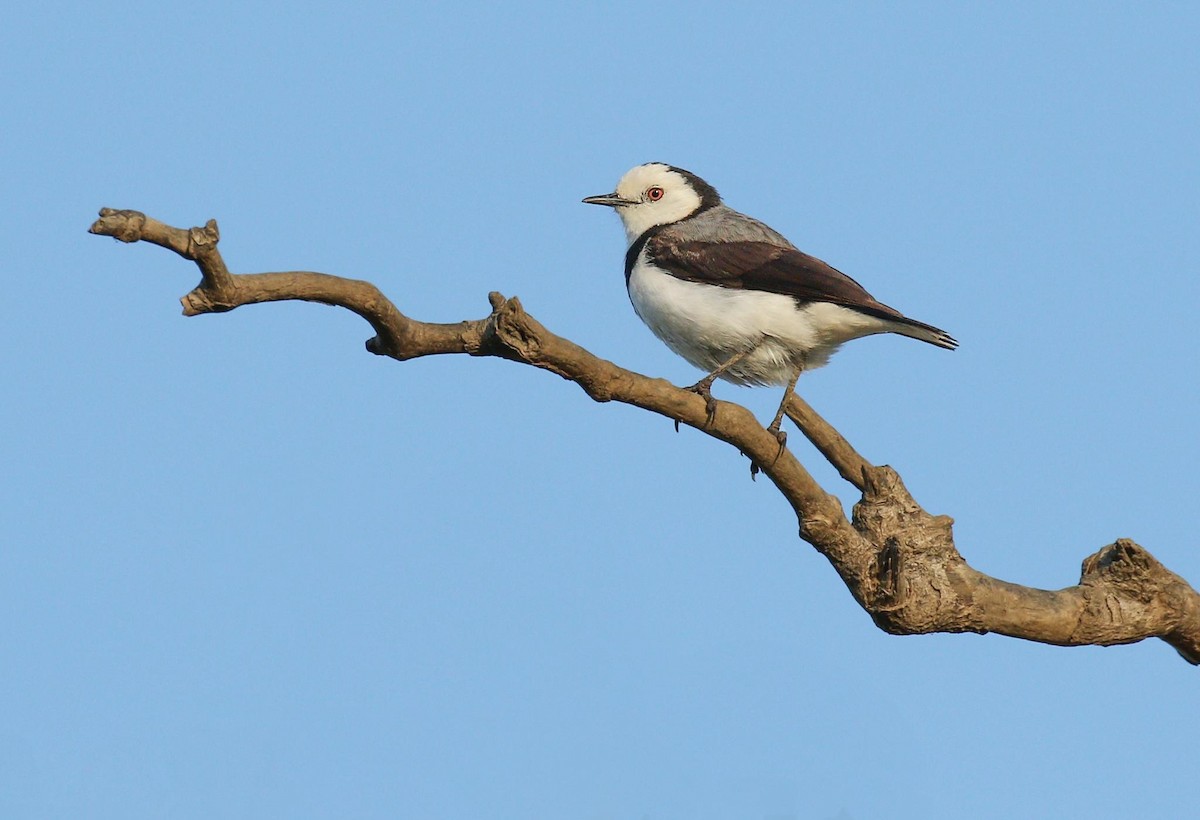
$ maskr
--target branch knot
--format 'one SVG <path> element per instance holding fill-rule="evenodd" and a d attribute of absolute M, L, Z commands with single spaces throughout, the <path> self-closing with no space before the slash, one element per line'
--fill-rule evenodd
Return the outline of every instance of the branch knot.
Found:
<path fill-rule="evenodd" d="M 488 295 L 493 307 L 492 321 L 496 340 L 523 361 L 530 363 L 537 363 L 541 357 L 541 342 L 537 328 L 517 297 L 505 299 L 499 294 L 494 292 Z"/>
<path fill-rule="evenodd" d="M 203 228 L 199 227 L 193 227 L 188 230 L 187 256 L 192 259 L 197 259 L 215 248 L 219 241 L 219 229 L 215 219 L 209 219 Z"/>
<path fill-rule="evenodd" d="M 1170 573 L 1142 547 L 1129 539 L 1118 539 L 1082 561 L 1080 582 L 1081 586 L 1111 586 L 1119 588 L 1125 596 L 1143 602 L 1152 601 L 1160 591 Z"/>

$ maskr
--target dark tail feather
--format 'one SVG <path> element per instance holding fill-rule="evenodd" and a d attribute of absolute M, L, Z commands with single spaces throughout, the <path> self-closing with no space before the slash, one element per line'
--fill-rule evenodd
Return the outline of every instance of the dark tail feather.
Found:
<path fill-rule="evenodd" d="M 903 317 L 895 319 L 895 326 L 893 332 L 926 342 L 945 349 L 952 350 L 958 348 L 958 342 L 946 332 L 937 327 L 914 320 Z"/>
<path fill-rule="evenodd" d="M 862 304 L 846 305 L 851 308 L 886 321 L 891 325 L 889 331 L 923 341 L 948 350 L 955 350 L 958 346 L 958 342 L 944 330 L 922 322 L 908 318 L 895 309 L 872 300 L 872 304 L 866 305 Z"/>

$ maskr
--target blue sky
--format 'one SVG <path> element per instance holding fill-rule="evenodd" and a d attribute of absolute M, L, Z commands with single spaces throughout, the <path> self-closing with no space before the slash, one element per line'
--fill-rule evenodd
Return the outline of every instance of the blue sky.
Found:
<path fill-rule="evenodd" d="M 235 271 L 308 269 L 373 280 L 414 318 L 450 322 L 486 315 L 489 289 L 517 296 L 549 328 L 624 366 L 687 384 L 699 376 L 639 324 L 621 284 L 623 239 L 615 216 L 581 204 L 640 161 L 664 160 L 704 175 L 723 195 L 910 315 L 946 328 L 963 343 L 953 354 L 891 336 L 856 341 L 799 388 L 869 459 L 897 467 L 927 510 L 952 515 L 960 551 L 982 571 L 1048 589 L 1074 584 L 1082 558 L 1118 537 L 1132 537 L 1195 585 L 1200 577 L 1194 529 L 1200 249 L 1200 13 L 1186 4 L 609 4 L 583 9 L 561 4 L 145 4 L 24 4 L 0 31 L 6 309 L 0 538 L 0 814 L 6 817 L 833 818 L 1183 817 L 1191 812 L 1200 716 L 1196 671 L 1162 643 L 1064 650 L 989 636 L 890 637 L 876 630 L 820 556 L 800 541 L 785 503 L 730 448 L 632 408 L 594 404 L 570 383 L 501 361 L 446 357 L 400 364 L 363 353 L 369 327 L 343 310 L 286 303 L 185 320 L 176 300 L 196 282 L 195 268 L 161 250 L 86 235 L 99 206 L 134 208 L 182 227 L 219 219 L 225 257 Z M 718 385 L 717 392 L 769 419 L 779 393 Z M 854 497 L 794 434 L 793 446 L 829 489 Z"/>

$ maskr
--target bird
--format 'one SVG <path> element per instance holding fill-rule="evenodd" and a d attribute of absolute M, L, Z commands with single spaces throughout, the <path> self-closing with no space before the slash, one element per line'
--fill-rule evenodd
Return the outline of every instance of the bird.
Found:
<path fill-rule="evenodd" d="M 687 389 L 706 399 L 707 424 L 712 425 L 717 407 L 710 390 L 716 378 L 739 385 L 786 387 L 778 410 L 767 430 L 776 435 L 782 453 L 787 438 L 780 425 L 801 373 L 823 366 L 843 343 L 869 335 L 892 332 L 953 351 L 959 343 L 943 329 L 910 318 L 871 296 L 858 282 L 819 259 L 802 252 L 773 228 L 726 205 L 714 187 L 692 172 L 665 163 L 653 162 L 632 167 L 619 181 L 613 193 L 583 198 L 583 203 L 612 207 L 622 221 L 628 243 L 624 268 L 627 291 L 636 314 L 667 347 L 707 375 Z"/>

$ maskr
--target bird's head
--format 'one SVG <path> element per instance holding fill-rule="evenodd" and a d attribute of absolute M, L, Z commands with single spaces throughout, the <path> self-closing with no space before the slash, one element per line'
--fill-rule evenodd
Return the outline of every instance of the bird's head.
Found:
<path fill-rule="evenodd" d="M 688 171 L 661 163 L 649 163 L 635 167 L 622 176 L 614 193 L 584 198 L 583 203 L 602 205 L 613 207 L 621 219 L 631 243 L 651 227 L 674 223 L 719 204 L 721 200 L 716 190 L 702 179 Z"/>

